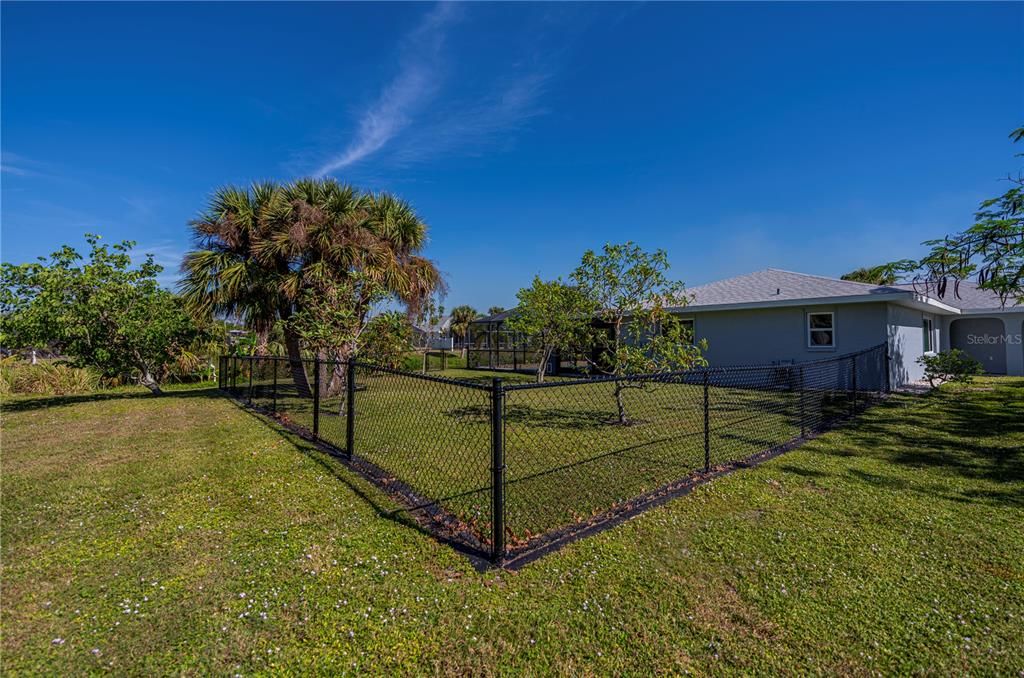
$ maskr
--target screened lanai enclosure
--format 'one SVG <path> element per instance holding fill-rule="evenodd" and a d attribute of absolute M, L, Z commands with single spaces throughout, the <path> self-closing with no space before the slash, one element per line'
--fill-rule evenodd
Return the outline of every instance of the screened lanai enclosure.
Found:
<path fill-rule="evenodd" d="M 521 372 L 535 372 L 539 366 L 540 340 L 536 337 L 531 337 L 509 329 L 507 322 L 515 311 L 510 310 L 475 320 L 470 324 L 467 339 L 467 369 L 502 370 Z M 599 349 L 594 346 L 587 346 L 571 352 L 554 352 L 545 368 L 545 375 L 584 375 L 591 371 L 599 356 Z"/>

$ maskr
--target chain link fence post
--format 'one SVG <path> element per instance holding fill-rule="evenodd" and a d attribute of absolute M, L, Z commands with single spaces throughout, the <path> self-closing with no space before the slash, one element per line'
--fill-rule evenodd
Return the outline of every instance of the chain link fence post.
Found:
<path fill-rule="evenodd" d="M 704 468 L 705 472 L 710 472 L 710 425 L 709 402 L 709 372 L 705 369 L 703 375 L 703 411 L 704 443 Z"/>
<path fill-rule="evenodd" d="M 804 367 L 800 365 L 799 372 L 799 388 L 798 392 L 799 404 L 799 417 L 801 433 L 801 438 L 806 437 L 806 431 L 805 398 L 805 382 Z"/>
<path fill-rule="evenodd" d="M 884 346 L 883 366 L 884 372 L 884 389 L 887 394 L 891 392 L 891 378 L 890 359 L 889 344 L 887 340 Z"/>
<path fill-rule="evenodd" d="M 253 385 L 254 370 L 257 358 L 249 356 L 247 360 L 249 368 L 248 373 L 248 392 L 247 397 L 248 405 L 252 407 Z"/>
<path fill-rule="evenodd" d="M 853 411 L 856 415 L 858 404 L 858 391 L 857 366 L 856 357 L 851 358 L 852 370 L 853 404 Z"/>
<path fill-rule="evenodd" d="M 350 461 L 353 457 L 354 451 L 354 432 L 356 411 L 355 406 L 356 384 L 356 361 L 354 356 L 350 356 L 347 363 L 346 388 L 346 453 Z"/>
<path fill-rule="evenodd" d="M 271 358 L 270 360 L 272 368 L 273 377 L 272 378 L 272 390 L 271 394 L 272 400 L 272 411 L 276 416 L 277 410 L 277 396 L 278 378 L 277 374 L 278 370 L 278 362 L 275 358 Z"/>
<path fill-rule="evenodd" d="M 493 378 L 491 393 L 491 431 L 492 513 L 492 560 L 496 562 L 503 557 L 505 549 L 505 494 L 504 425 L 504 390 L 501 378 Z"/>
<path fill-rule="evenodd" d="M 855 357 L 850 357 L 850 380 L 849 411 L 849 416 L 854 416 L 856 411 L 856 361 Z"/>
<path fill-rule="evenodd" d="M 318 356 L 314 358 L 314 382 L 313 405 L 313 435 L 315 440 L 319 439 L 320 398 L 321 368 L 320 358 Z"/>

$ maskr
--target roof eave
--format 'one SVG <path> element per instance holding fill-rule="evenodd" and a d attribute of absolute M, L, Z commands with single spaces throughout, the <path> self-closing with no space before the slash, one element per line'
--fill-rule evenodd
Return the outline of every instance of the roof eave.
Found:
<path fill-rule="evenodd" d="M 890 292 L 883 294 L 875 294 L 805 298 L 751 302 L 742 302 L 723 304 L 710 304 L 706 305 L 694 304 L 676 307 L 669 307 L 668 311 L 674 313 L 745 310 L 769 308 L 865 303 L 911 301 L 915 295 L 909 292 Z"/>
<path fill-rule="evenodd" d="M 959 312 L 964 315 L 982 315 L 1005 314 L 1010 313 L 1015 314 L 1020 313 L 1024 313 L 1024 306 L 1017 305 L 1019 306 L 988 308 L 964 309 Z"/>

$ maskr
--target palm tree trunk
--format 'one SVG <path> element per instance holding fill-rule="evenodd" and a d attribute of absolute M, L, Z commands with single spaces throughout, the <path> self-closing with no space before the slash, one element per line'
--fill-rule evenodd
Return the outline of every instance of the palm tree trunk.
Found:
<path fill-rule="evenodd" d="M 298 335 L 292 330 L 286 326 L 284 330 L 286 348 L 292 377 L 296 387 L 297 395 L 302 398 L 312 398 L 312 392 L 301 354 L 301 349 Z"/>

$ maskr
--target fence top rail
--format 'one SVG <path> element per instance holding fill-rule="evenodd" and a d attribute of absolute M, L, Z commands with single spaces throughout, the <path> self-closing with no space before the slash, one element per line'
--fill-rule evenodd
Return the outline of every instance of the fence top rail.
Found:
<path fill-rule="evenodd" d="M 760 370 L 787 370 L 787 369 L 812 367 L 841 362 L 882 350 L 886 344 L 879 344 L 872 347 L 858 351 L 822 359 L 789 364 L 761 364 L 715 367 L 694 368 L 678 371 L 623 375 L 619 376 L 609 375 L 602 375 L 594 377 L 538 383 L 524 383 L 504 386 L 505 391 L 561 387 L 579 385 L 624 381 L 670 382 L 679 378 L 707 375 L 716 376 Z"/>
<path fill-rule="evenodd" d="M 480 390 L 490 391 L 492 387 L 490 383 L 484 384 L 472 381 L 408 371 L 368 362 L 360 361 L 355 361 L 356 367 L 378 371 L 416 379 Z M 227 355 L 223 358 L 254 362 L 265 361 L 277 361 L 292 362 L 290 358 L 285 356 L 235 356 Z M 319 361 L 322 366 L 330 366 L 347 365 L 346 361 L 324 359 Z M 302 358 L 300 362 L 304 364 L 312 365 L 316 363 L 316 358 Z"/>
<path fill-rule="evenodd" d="M 356 367 L 364 368 L 395 375 L 421 380 L 486 391 L 490 391 L 492 387 L 491 383 L 484 384 L 467 380 L 408 371 L 368 362 L 356 361 Z"/>

